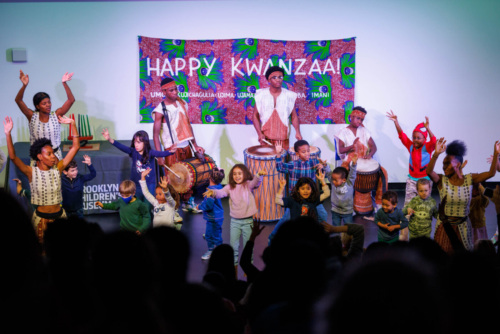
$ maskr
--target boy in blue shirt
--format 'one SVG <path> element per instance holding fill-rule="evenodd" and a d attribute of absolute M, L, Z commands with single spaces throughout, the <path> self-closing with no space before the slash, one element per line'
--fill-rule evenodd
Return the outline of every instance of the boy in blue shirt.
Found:
<path fill-rule="evenodd" d="M 84 155 L 83 163 L 88 165 L 90 173 L 85 175 L 78 174 L 78 167 L 76 161 L 72 160 L 64 170 L 61 176 L 61 186 L 63 201 L 62 205 L 68 218 L 72 216 L 76 216 L 83 219 L 84 218 L 83 211 L 83 189 L 85 182 L 92 180 L 96 177 L 96 171 L 92 165 L 91 159 L 88 155 Z"/>
<path fill-rule="evenodd" d="M 386 191 L 382 197 L 382 208 L 378 210 L 375 215 L 374 220 L 379 228 L 378 231 L 378 242 L 393 243 L 399 240 L 400 231 L 408 226 L 408 221 L 401 209 L 397 208 L 397 194 L 393 191 Z"/>
<path fill-rule="evenodd" d="M 224 211 L 222 206 L 221 199 L 210 197 L 205 197 L 202 203 L 195 208 L 203 211 L 203 217 L 206 221 L 206 228 L 205 237 L 208 247 L 208 251 L 200 258 L 204 261 L 209 259 L 214 248 L 222 244 L 223 243 L 222 236 L 222 228 L 224 216 Z M 225 176 L 224 170 L 216 167 L 209 171 L 209 184 L 208 189 L 223 189 L 221 183 Z"/>

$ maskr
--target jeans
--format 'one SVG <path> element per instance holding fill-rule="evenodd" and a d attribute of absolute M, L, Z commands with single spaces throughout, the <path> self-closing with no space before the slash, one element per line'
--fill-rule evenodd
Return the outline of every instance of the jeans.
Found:
<path fill-rule="evenodd" d="M 335 226 L 341 226 L 341 222 L 342 220 L 344 224 L 348 224 L 353 223 L 353 218 L 352 213 L 346 214 L 342 214 L 332 211 L 332 225 Z"/>
<path fill-rule="evenodd" d="M 270 234 L 268 238 L 268 244 L 270 244 L 280 226 L 285 222 L 291 219 L 290 214 L 290 209 L 286 208 L 283 216 L 282 217 L 275 226 L 273 230 Z M 328 219 L 328 215 L 325 208 L 324 208 L 323 204 L 319 204 L 316 208 L 318 216 L 318 221 L 321 222 L 325 221 L 325 223 Z"/>
<path fill-rule="evenodd" d="M 239 254 L 240 236 L 243 240 L 243 247 L 246 243 L 248 241 L 252 231 L 253 224 L 253 220 L 252 216 L 247 218 L 238 219 L 234 218 L 231 218 L 230 227 L 230 244 L 233 248 L 234 252 L 234 264 L 238 265 Z"/>
<path fill-rule="evenodd" d="M 209 251 L 213 250 L 214 248 L 223 243 L 222 236 L 222 231 L 223 219 L 220 219 L 216 220 L 210 220 L 206 221 L 206 226 L 205 237 Z"/>

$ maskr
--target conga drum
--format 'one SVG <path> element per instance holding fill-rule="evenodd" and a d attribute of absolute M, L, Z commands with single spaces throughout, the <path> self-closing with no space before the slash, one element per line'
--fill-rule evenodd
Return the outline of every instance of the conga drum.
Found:
<path fill-rule="evenodd" d="M 373 211 L 372 199 L 371 194 L 372 190 L 376 190 L 377 188 L 380 176 L 381 168 L 378 162 L 373 159 L 358 159 L 356 171 L 357 171 L 356 179 L 354 185 L 354 211 L 359 214 L 368 214 Z"/>
<path fill-rule="evenodd" d="M 254 195 L 258 212 L 255 217 L 256 218 L 263 222 L 269 222 L 278 220 L 284 215 L 284 210 L 282 206 L 275 204 L 275 198 L 279 185 L 279 173 L 276 169 L 276 152 L 274 146 L 253 146 L 244 150 L 244 161 L 249 170 L 253 175 L 257 174 L 259 170 L 264 170 L 266 173 L 260 186 L 254 190 Z"/>
<path fill-rule="evenodd" d="M 310 159 L 314 159 L 315 158 L 319 159 L 321 156 L 321 151 L 318 147 L 314 146 L 310 146 Z M 289 149 L 288 152 L 290 156 L 292 161 L 300 159 L 294 150 L 295 149 Z"/>
<path fill-rule="evenodd" d="M 168 172 L 168 179 L 173 188 L 180 194 L 186 193 L 194 188 L 205 186 L 209 185 L 209 171 L 213 169 L 216 165 L 214 161 L 210 156 L 205 154 L 204 157 L 204 162 L 196 158 L 190 158 L 173 164 Z"/>

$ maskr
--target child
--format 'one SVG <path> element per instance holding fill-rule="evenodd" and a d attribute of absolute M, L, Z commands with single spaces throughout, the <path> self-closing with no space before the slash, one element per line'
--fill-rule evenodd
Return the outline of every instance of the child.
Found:
<path fill-rule="evenodd" d="M 218 199 L 230 196 L 229 204 L 231 220 L 230 227 L 230 243 L 234 250 L 234 265 L 238 265 L 239 246 L 240 236 L 243 240 L 243 244 L 246 244 L 252 231 L 253 217 L 257 212 L 253 190 L 259 187 L 266 172 L 262 170 L 253 177 L 247 167 L 243 164 L 236 164 L 231 170 L 229 176 L 229 184 L 220 189 L 208 189 L 204 194 L 205 197 L 214 197 Z"/>
<path fill-rule="evenodd" d="M 106 210 L 119 210 L 120 220 L 120 228 L 128 231 L 132 231 L 140 235 L 148 229 L 151 223 L 150 213 L 147 205 L 135 197 L 136 189 L 135 183 L 130 180 L 125 180 L 120 183 L 119 190 L 121 198 L 111 203 L 106 203 L 96 202 L 95 204 Z"/>
<path fill-rule="evenodd" d="M 332 226 L 340 226 L 342 220 L 345 224 L 354 222 L 352 217 L 353 211 L 354 183 L 356 178 L 357 154 L 353 154 L 350 165 L 349 172 L 343 167 L 336 167 L 329 177 L 332 188 L 331 196 Z"/>
<path fill-rule="evenodd" d="M 408 221 L 401 210 L 397 206 L 397 194 L 393 191 L 386 191 L 382 197 L 382 208 L 377 211 L 374 218 L 379 228 L 378 233 L 378 241 L 380 242 L 393 243 L 399 240 L 399 231 L 407 227 L 408 225 Z"/>
<path fill-rule="evenodd" d="M 154 216 L 153 219 L 153 227 L 164 225 L 172 227 L 175 227 L 174 217 L 175 213 L 176 202 L 171 195 L 169 191 L 167 177 L 163 176 L 155 190 L 155 197 L 149 191 L 146 182 L 146 177 L 152 170 L 148 168 L 141 173 L 141 179 L 139 182 L 145 197 L 153 207 Z"/>
<path fill-rule="evenodd" d="M 403 213 L 406 217 L 408 215 L 411 217 L 408 224 L 409 238 L 411 239 L 424 236 L 430 239 L 432 228 L 432 217 L 437 218 L 438 212 L 436 201 L 430 196 L 431 192 L 431 181 L 424 178 L 422 178 L 417 181 L 417 188 L 418 196 L 413 197 L 408 204 L 404 206 Z"/>
<path fill-rule="evenodd" d="M 78 167 L 76 161 L 72 160 L 64 170 L 61 177 L 63 202 L 62 205 L 68 217 L 75 216 L 84 219 L 83 210 L 83 191 L 84 183 L 93 179 L 96 177 L 96 171 L 92 165 L 91 159 L 88 155 L 84 155 L 83 163 L 88 165 L 90 173 L 85 175 L 78 174 Z"/>
<path fill-rule="evenodd" d="M 144 201 L 144 196 L 139 183 L 143 171 L 149 168 L 154 170 L 155 164 L 155 157 L 165 157 L 171 155 L 176 149 L 175 145 L 170 151 L 160 151 L 152 150 L 151 148 L 148 134 L 144 131 L 137 131 L 134 135 L 130 147 L 128 147 L 110 138 L 108 129 L 103 129 L 102 134 L 106 140 L 107 140 L 114 146 L 131 157 L 132 161 L 131 170 L 131 180 L 136 184 L 136 188 L 138 191 L 136 195 L 139 200 Z M 156 186 L 156 173 L 149 173 L 146 178 L 146 183 L 150 193 L 154 193 Z M 151 209 L 149 203 L 146 205 Z"/>
<path fill-rule="evenodd" d="M 201 209 L 203 212 L 203 217 L 206 221 L 206 225 L 205 238 L 208 246 L 208 250 L 201 258 L 202 260 L 206 260 L 210 259 L 211 254 L 214 248 L 222 244 L 223 243 L 222 236 L 222 228 L 224 216 L 224 211 L 222 205 L 221 200 L 216 198 L 206 197 L 202 203 L 198 205 L 197 209 Z M 224 170 L 216 167 L 209 171 L 209 184 L 208 189 L 222 189 L 221 183 L 225 176 Z"/>
<path fill-rule="evenodd" d="M 474 183 L 472 190 L 472 198 L 470 203 L 470 207 L 469 218 L 471 222 L 474 243 L 479 240 L 488 239 L 486 224 L 485 209 L 489 204 L 489 200 L 484 194 L 485 188 L 479 183 Z"/>
<path fill-rule="evenodd" d="M 311 217 L 317 221 L 319 221 L 317 207 L 322 201 L 330 196 L 330 190 L 324 179 L 325 175 L 321 170 L 318 170 L 317 178 L 321 181 L 323 193 L 322 192 L 321 196 L 315 182 L 310 177 L 303 177 L 299 179 L 293 189 L 290 197 L 283 198 L 283 193 L 286 183 L 286 179 L 280 179 L 279 182 L 280 186 L 275 199 L 276 204 L 281 205 L 290 209 L 290 215 L 291 219 L 295 219 L 301 216 L 307 216 Z"/>
<path fill-rule="evenodd" d="M 412 140 L 409 139 L 400 126 L 396 115 L 391 111 L 387 113 L 387 117 L 394 122 L 396 128 L 400 139 L 403 144 L 408 150 L 410 154 L 408 178 L 406 182 L 406 189 L 404 206 L 407 206 L 412 198 L 418 195 L 417 190 L 416 183 L 419 179 L 424 178 L 430 180 L 426 173 L 426 169 L 436 145 L 436 138 L 429 128 L 429 122 L 428 117 L 425 117 L 425 123 L 419 123 L 412 132 Z M 408 232 L 406 229 L 402 231 L 401 240 L 408 240 Z M 427 135 L 429 135 L 430 140 L 426 143 Z M 432 182 L 429 187 L 432 189 Z"/>
<path fill-rule="evenodd" d="M 293 189 L 298 181 L 301 177 L 310 177 L 315 183 L 316 179 L 316 171 L 323 168 L 325 173 L 330 173 L 330 168 L 326 162 L 316 158 L 310 158 L 310 147 L 307 141 L 303 140 L 299 140 L 294 143 L 294 149 L 298 157 L 297 160 L 287 163 L 283 162 L 281 155 L 283 150 L 281 141 L 275 144 L 276 154 L 276 170 L 286 175 L 289 175 L 289 189 Z M 286 221 L 290 219 L 290 210 L 287 208 L 282 218 L 278 222 L 269 236 L 269 244 L 280 226 Z M 328 215 L 323 205 L 319 203 L 317 209 L 319 222 L 327 221 Z"/>

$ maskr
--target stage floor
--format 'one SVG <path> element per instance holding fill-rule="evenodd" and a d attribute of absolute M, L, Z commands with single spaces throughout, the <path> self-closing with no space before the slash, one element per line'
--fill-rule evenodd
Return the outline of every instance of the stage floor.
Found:
<path fill-rule="evenodd" d="M 206 252 L 207 248 L 206 241 L 202 238 L 205 231 L 205 222 L 201 214 L 193 214 L 180 211 L 181 216 L 185 219 L 181 231 L 185 233 L 189 239 L 191 248 L 191 255 L 188 272 L 188 280 L 192 282 L 200 282 L 206 271 L 208 261 L 201 260 L 201 256 Z M 98 223 L 106 233 L 119 229 L 119 217 L 118 213 L 97 214 L 86 216 L 87 221 Z M 257 239 L 254 250 L 254 263 L 258 268 L 262 269 L 264 265 L 261 259 L 262 252 L 267 245 L 268 236 L 274 227 L 275 222 L 262 224 L 266 226 Z M 373 242 L 377 241 L 377 232 L 378 228 L 374 222 L 365 219 L 359 215 L 354 216 L 354 223 L 365 225 L 365 248 Z M 490 203 L 486 210 L 486 216 L 488 235 L 491 239 L 497 229 L 496 214 L 494 204 Z M 225 216 L 223 228 L 223 239 L 225 243 L 229 243 L 229 227 L 230 221 L 228 203 L 228 199 L 222 199 L 225 212 Z M 398 194 L 398 207 L 401 208 L 404 202 L 404 189 L 400 190 L 395 190 Z M 329 214 L 329 223 L 331 223 L 331 218 L 330 203 L 327 199 L 324 203 L 325 208 Z M 435 188 L 431 196 L 439 203 L 439 197 Z M 240 279 L 245 279 L 242 271 L 240 268 L 238 275 Z M 240 255 L 242 250 L 243 245 L 240 245 Z M 201 202 L 201 197 L 197 202 Z"/>

